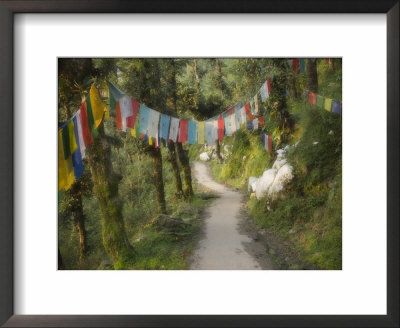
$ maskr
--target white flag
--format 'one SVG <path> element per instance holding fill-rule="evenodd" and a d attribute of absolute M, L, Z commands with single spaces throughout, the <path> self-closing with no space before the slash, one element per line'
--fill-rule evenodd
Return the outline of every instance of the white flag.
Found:
<path fill-rule="evenodd" d="M 150 109 L 150 112 L 148 125 L 148 129 L 147 131 L 149 136 L 156 137 L 158 130 L 160 117 L 160 113 L 152 109 Z"/>
<path fill-rule="evenodd" d="M 84 141 L 82 129 L 81 118 L 81 114 L 80 109 L 79 109 L 76 115 L 77 130 L 78 132 L 79 145 L 82 159 L 86 158 L 85 157 L 85 153 L 86 147 Z"/>
<path fill-rule="evenodd" d="M 253 129 L 256 130 L 258 129 L 258 118 L 257 118 L 253 120 Z"/>
<path fill-rule="evenodd" d="M 180 121 L 178 118 L 172 117 L 171 118 L 169 133 L 169 139 L 174 142 L 178 141 L 177 140 L 179 129 L 179 125 Z"/>

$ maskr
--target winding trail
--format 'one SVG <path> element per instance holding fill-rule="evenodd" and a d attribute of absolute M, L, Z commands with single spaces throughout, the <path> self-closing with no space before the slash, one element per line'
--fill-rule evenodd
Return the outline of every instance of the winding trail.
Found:
<path fill-rule="evenodd" d="M 246 235 L 242 234 L 238 231 L 241 215 L 243 196 L 241 193 L 232 190 L 214 181 L 210 176 L 207 165 L 201 162 L 194 162 L 193 165 L 195 176 L 200 184 L 218 193 L 220 197 L 213 201 L 208 209 L 208 217 L 206 220 L 204 228 L 204 237 L 200 240 L 192 258 L 190 269 L 216 269 L 227 270 L 231 269 L 246 270 L 262 270 L 260 263 L 245 250 L 245 244 L 254 243 L 253 239 Z M 267 266 L 263 265 L 263 269 L 277 269 L 273 261 L 268 258 Z"/>

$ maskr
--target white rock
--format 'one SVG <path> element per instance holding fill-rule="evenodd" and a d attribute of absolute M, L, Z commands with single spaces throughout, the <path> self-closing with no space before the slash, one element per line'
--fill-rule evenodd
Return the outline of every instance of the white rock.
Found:
<path fill-rule="evenodd" d="M 293 172 L 292 174 L 293 169 L 291 165 L 287 163 L 286 164 L 282 166 L 276 174 L 275 178 L 272 184 L 268 190 L 268 195 L 272 195 L 276 193 L 281 191 L 287 183 L 293 179 Z"/>
<path fill-rule="evenodd" d="M 242 158 L 242 161 L 245 161 L 247 157 L 245 154 Z"/>
<path fill-rule="evenodd" d="M 210 159 L 209 154 L 208 156 L 207 152 L 204 152 L 199 155 L 201 161 L 209 161 Z"/>
<path fill-rule="evenodd" d="M 283 149 L 279 149 L 276 151 L 277 155 L 277 159 L 281 159 L 284 158 L 285 154 L 285 150 Z"/>
<path fill-rule="evenodd" d="M 328 134 L 329 135 L 334 135 L 334 134 L 333 130 L 330 130 Z"/>
<path fill-rule="evenodd" d="M 279 170 L 283 165 L 287 163 L 287 160 L 284 158 L 279 159 L 279 157 L 274 163 L 272 167 L 274 169 Z"/>
<path fill-rule="evenodd" d="M 317 141 L 313 142 L 313 145 L 318 145 L 318 143 L 320 142 Z"/>
<path fill-rule="evenodd" d="M 275 176 L 277 174 L 277 170 L 275 169 L 267 169 L 263 174 L 258 180 L 255 186 L 255 190 L 257 199 L 259 199 L 265 195 L 268 191 L 273 182 L 274 182 Z"/>
<path fill-rule="evenodd" d="M 256 184 L 258 180 L 258 178 L 256 177 L 249 177 L 248 186 L 248 191 L 251 192 L 249 191 L 255 192 L 256 188 Z"/>

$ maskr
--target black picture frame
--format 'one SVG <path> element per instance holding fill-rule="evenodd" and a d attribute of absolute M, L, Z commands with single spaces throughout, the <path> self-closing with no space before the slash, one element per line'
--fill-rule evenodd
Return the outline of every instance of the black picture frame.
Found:
<path fill-rule="evenodd" d="M 0 323 L 6 327 L 136 327 L 162 326 L 193 327 L 204 326 L 293 327 L 399 327 L 399 158 L 399 0 L 272 0 L 268 1 L 250 0 L 210 0 L 196 1 L 174 0 L 136 0 L 132 1 L 116 0 L 66 0 L 40 0 L 36 1 L 0 0 L 0 145 L 2 152 L 0 159 Z M 72 315 L 14 315 L 13 304 L 13 215 L 14 199 L 13 178 L 14 174 L 13 151 L 13 109 L 13 23 L 15 13 L 385 13 L 387 17 L 387 315 L 300 315 L 284 316 L 280 315 L 230 316 L 217 315 L 209 316 L 153 315 L 149 316 L 131 315 L 106 316 Z"/>

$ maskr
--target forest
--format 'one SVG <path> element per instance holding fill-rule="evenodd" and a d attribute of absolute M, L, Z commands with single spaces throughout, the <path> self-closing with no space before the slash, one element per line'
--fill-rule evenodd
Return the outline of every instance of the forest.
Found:
<path fill-rule="evenodd" d="M 58 144 L 59 180 L 58 203 L 58 268 L 66 270 L 178 270 L 189 269 L 193 254 L 204 233 L 208 210 L 220 195 L 197 180 L 193 164 L 202 161 L 215 180 L 242 195 L 243 207 L 255 228 L 265 232 L 294 249 L 302 266 L 287 266 L 284 258 L 273 252 L 268 253 L 279 269 L 306 269 L 341 270 L 342 263 L 342 58 L 58 58 Z M 273 194 L 260 192 L 261 178 L 276 168 L 289 163 L 291 178 Z M 79 138 L 71 140 L 85 113 L 88 117 L 89 127 L 79 143 L 87 145 L 77 161 L 75 151 Z M 162 119 L 157 119 L 156 135 L 143 133 L 144 109 L 160 113 Z M 242 119 L 232 131 L 228 118 L 230 112 L 243 114 Z M 175 140 L 171 136 L 173 118 L 180 118 L 179 135 Z M 126 98 L 130 109 L 139 114 L 135 117 L 124 115 Z M 162 127 L 164 118 L 168 118 L 169 134 L 166 138 Z M 189 125 L 181 139 L 182 122 Z M 260 181 L 256 191 L 251 181 Z M 211 120 L 218 122 L 213 130 Z"/>

